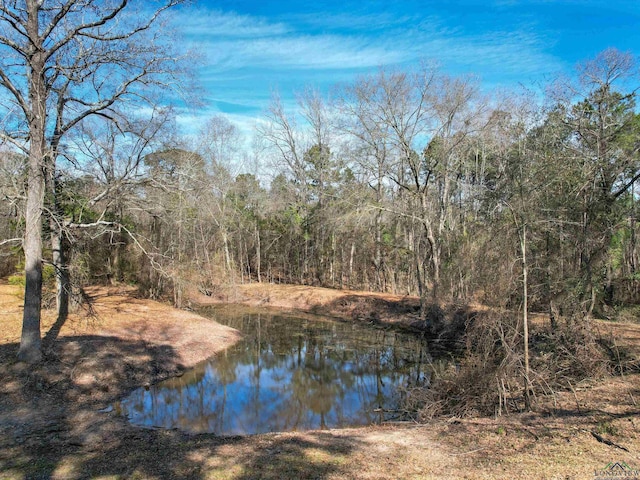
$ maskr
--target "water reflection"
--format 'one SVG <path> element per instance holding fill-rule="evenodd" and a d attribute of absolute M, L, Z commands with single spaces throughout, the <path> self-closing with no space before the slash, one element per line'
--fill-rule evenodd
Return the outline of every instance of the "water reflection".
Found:
<path fill-rule="evenodd" d="M 179 378 L 171 379 L 146 389 L 138 389 L 116 406 L 134 424 L 151 427 L 174 428 L 194 433 L 207 432 L 228 435 L 300 430 L 365 425 L 383 420 L 398 403 L 397 387 L 427 381 L 424 365 L 428 360 L 427 345 L 413 336 L 318 318 L 314 319 L 259 313 L 239 313 L 237 309 L 217 308 L 199 312 L 243 332 L 244 340 Z"/>

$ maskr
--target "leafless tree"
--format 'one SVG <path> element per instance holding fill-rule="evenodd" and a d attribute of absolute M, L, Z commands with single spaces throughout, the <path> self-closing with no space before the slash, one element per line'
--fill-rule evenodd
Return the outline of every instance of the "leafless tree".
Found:
<path fill-rule="evenodd" d="M 159 21 L 165 11 L 178 4 L 181 0 L 165 0 L 153 11 L 144 3 L 125 0 L 24 0 L 0 2 L 0 76 L 2 119 L 2 140 L 23 151 L 29 158 L 24 244 L 26 284 L 23 328 L 18 359 L 36 363 L 41 357 L 40 320 L 42 277 L 42 217 L 45 206 L 46 184 L 55 198 L 56 159 L 65 148 L 64 138 L 86 119 L 92 116 L 99 116 L 118 124 L 126 115 L 150 100 L 153 86 L 167 86 L 176 70 L 176 61 L 159 27 Z"/>

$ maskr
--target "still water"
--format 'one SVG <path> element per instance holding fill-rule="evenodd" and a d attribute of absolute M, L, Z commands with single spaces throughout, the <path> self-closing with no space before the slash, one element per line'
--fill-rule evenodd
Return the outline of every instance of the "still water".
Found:
<path fill-rule="evenodd" d="M 425 342 L 411 335 L 377 329 L 371 327 L 309 316 L 302 318 L 271 313 L 256 313 L 234 307 L 207 308 L 198 313 L 239 330 L 245 335 L 242 341 L 179 377 L 162 382 L 147 389 L 141 387 L 115 406 L 132 423 L 140 426 L 181 430 L 194 433 L 210 432 L 222 435 L 246 434 L 366 425 L 392 418 L 399 403 L 399 387 L 422 384 L 428 380 L 427 365 L 430 359 Z"/>

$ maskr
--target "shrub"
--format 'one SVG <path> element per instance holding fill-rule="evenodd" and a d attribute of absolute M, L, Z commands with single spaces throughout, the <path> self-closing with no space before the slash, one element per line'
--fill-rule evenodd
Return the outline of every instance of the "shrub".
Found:
<path fill-rule="evenodd" d="M 16 274 L 8 277 L 8 281 L 9 285 L 20 286 L 24 287 L 25 285 L 25 279 L 24 275 L 20 274 Z"/>
<path fill-rule="evenodd" d="M 500 312 L 495 310 L 480 313 L 468 319 L 464 334 L 464 348 L 455 365 L 446 369 L 432 369 L 430 382 L 426 387 L 414 388 L 406 393 L 406 409 L 417 413 L 421 420 L 443 415 L 464 416 L 488 415 L 521 411 L 525 409 L 522 324 L 518 314 L 506 311 Z M 638 369 L 638 360 L 629 357 L 628 352 L 615 347 L 613 343 L 596 335 L 588 318 L 573 317 L 564 319 L 553 330 L 550 326 L 534 325 L 530 334 L 530 394 L 536 395 L 569 388 L 575 383 L 585 379 L 597 379 L 609 375 Z"/>

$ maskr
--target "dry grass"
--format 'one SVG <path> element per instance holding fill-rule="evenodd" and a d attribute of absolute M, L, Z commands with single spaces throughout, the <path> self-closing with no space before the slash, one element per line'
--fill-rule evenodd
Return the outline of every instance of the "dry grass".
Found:
<path fill-rule="evenodd" d="M 46 478 L 61 479 L 91 478 L 288 479 L 411 479 L 593 479 L 593 472 L 613 461 L 623 461 L 636 468 L 640 467 L 640 422 L 636 403 L 640 400 L 639 375 L 612 378 L 598 384 L 576 384 L 572 390 L 539 401 L 538 412 L 498 418 L 440 419 L 425 425 L 403 424 L 319 432 L 287 433 L 227 438 L 134 428 L 114 415 L 97 411 L 136 386 L 163 378 L 235 340 L 234 333 L 209 321 L 149 300 L 136 299 L 131 290 L 90 289 L 98 316 L 73 315 L 46 348 L 46 362 L 31 368 L 14 362 L 20 328 L 21 302 L 17 288 L 0 284 L 0 362 L 4 375 L 0 390 L 0 479 Z M 620 345 L 638 348 L 640 331 L 635 324 L 602 325 L 611 329 Z M 306 301 L 305 292 L 325 298 L 330 294 L 303 287 L 297 300 L 311 306 L 318 303 L 318 296 Z M 51 312 L 45 313 L 44 332 L 56 324 Z M 629 451 L 596 441 L 592 431 Z M 328 301 L 340 306 L 339 296 Z M 350 308 L 348 299 L 341 307 Z"/>

